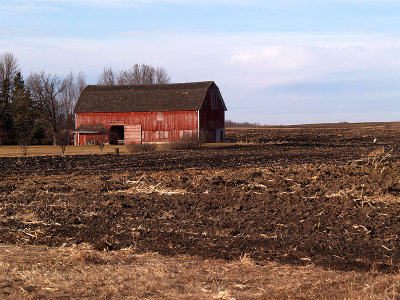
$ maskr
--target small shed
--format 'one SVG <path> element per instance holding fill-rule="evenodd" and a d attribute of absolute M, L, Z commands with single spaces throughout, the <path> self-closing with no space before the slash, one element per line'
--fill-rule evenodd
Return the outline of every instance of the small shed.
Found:
<path fill-rule="evenodd" d="M 198 82 L 170 84 L 134 85 L 116 85 L 112 86 L 92 85 L 87 86 L 82 92 L 75 107 L 75 145 L 99 143 L 122 144 L 156 142 L 169 142 L 184 139 L 201 139 L 207 142 L 225 142 L 225 115 L 226 107 L 218 86 L 212 81 Z"/>

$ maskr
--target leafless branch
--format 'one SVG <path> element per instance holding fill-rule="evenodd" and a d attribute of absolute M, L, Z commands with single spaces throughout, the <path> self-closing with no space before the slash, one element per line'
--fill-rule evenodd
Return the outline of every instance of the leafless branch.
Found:
<path fill-rule="evenodd" d="M 121 70 L 115 73 L 111 68 L 104 68 L 102 73 L 99 77 L 98 84 L 103 85 L 112 85 L 116 84 L 121 85 L 149 84 L 159 84 L 168 83 L 171 81 L 171 77 L 163 67 L 159 67 L 155 68 L 154 66 L 143 64 L 135 64 L 133 67 L 127 70 Z"/>

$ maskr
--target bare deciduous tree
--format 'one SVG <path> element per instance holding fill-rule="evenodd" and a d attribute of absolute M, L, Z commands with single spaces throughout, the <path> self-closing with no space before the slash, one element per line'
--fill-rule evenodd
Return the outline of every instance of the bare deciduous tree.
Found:
<path fill-rule="evenodd" d="M 56 137 L 57 141 L 57 145 L 59 145 L 61 149 L 62 155 L 64 155 L 66 150 L 66 148 L 69 143 L 69 131 L 65 129 L 58 132 L 57 133 Z"/>
<path fill-rule="evenodd" d="M 133 67 L 127 70 L 122 70 L 116 73 L 110 68 L 104 68 L 103 73 L 99 76 L 98 85 L 114 85 L 116 84 L 121 85 L 148 84 L 162 84 L 171 82 L 171 77 L 163 67 L 155 67 L 150 65 L 142 64 L 135 64 Z"/>
<path fill-rule="evenodd" d="M 74 76 L 72 72 L 70 72 L 70 73 L 64 80 L 64 88 L 61 94 L 61 104 L 64 115 L 68 115 L 72 114 L 74 108 L 75 102 L 78 96 L 78 92 L 75 85 L 75 81 Z"/>
<path fill-rule="evenodd" d="M 74 119 L 73 110 L 82 90 L 86 87 L 86 81 L 83 72 L 80 72 L 76 78 L 74 76 L 72 72 L 64 79 L 64 89 L 61 94 L 61 104 L 62 112 L 64 117 L 65 123 L 64 129 L 70 129 L 74 127 Z"/>
<path fill-rule="evenodd" d="M 139 78 L 139 81 L 141 81 L 141 84 L 151 84 L 155 83 L 155 68 L 151 66 L 147 65 L 140 65 L 139 68 L 141 76 L 141 78 Z"/>
<path fill-rule="evenodd" d="M 16 57 L 12 53 L 6 52 L 0 55 L 0 87 L 1 91 L 0 96 L 0 101 L 3 103 L 10 103 L 10 95 L 12 88 L 12 84 L 15 76 L 19 71 L 18 67 L 18 63 Z"/>
<path fill-rule="evenodd" d="M 17 137 L 17 139 L 18 145 L 21 150 L 22 151 L 24 156 L 27 156 L 28 149 L 30 144 L 30 142 L 32 139 L 32 131 L 28 132 L 20 132 L 20 133 Z"/>
<path fill-rule="evenodd" d="M 116 77 L 114 72 L 111 67 L 106 67 L 108 68 L 104 68 L 103 71 L 99 77 L 98 82 L 99 85 L 115 85 L 116 83 Z"/>
<path fill-rule="evenodd" d="M 156 82 L 157 84 L 168 83 L 171 81 L 171 77 L 163 67 L 158 67 L 157 66 L 155 75 L 156 79 Z"/>
<path fill-rule="evenodd" d="M 19 70 L 18 66 L 18 62 L 16 58 L 12 53 L 6 52 L 0 55 L 0 80 L 3 80 L 7 78 L 12 80 Z"/>
<path fill-rule="evenodd" d="M 42 71 L 41 73 L 31 73 L 27 81 L 28 86 L 30 89 L 31 95 L 34 102 L 34 106 L 41 118 L 42 118 L 49 124 L 52 134 L 53 140 L 53 144 L 57 145 L 57 135 L 59 128 L 59 124 L 62 118 L 62 94 L 65 89 L 65 82 L 56 76 L 55 75 L 47 74 Z"/>
<path fill-rule="evenodd" d="M 79 96 L 80 94 L 87 85 L 84 73 L 81 71 L 80 71 L 77 76 L 76 81 L 77 88 L 79 92 Z"/>
<path fill-rule="evenodd" d="M 98 146 L 100 150 L 101 154 L 103 150 L 107 140 L 105 136 L 103 135 L 101 135 L 98 140 Z"/>

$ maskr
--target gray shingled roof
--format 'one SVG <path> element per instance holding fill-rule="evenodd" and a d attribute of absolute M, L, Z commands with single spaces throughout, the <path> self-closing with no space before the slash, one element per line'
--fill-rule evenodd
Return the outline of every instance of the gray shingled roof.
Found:
<path fill-rule="evenodd" d="M 106 112 L 134 112 L 157 111 L 177 111 L 200 110 L 206 96 L 208 89 L 212 86 L 216 86 L 212 80 L 205 82 L 196 82 L 190 83 L 168 84 L 138 85 L 116 85 L 112 86 L 90 85 L 83 90 L 79 98 L 75 107 L 75 113 L 86 113 L 93 112 L 97 113 Z"/>

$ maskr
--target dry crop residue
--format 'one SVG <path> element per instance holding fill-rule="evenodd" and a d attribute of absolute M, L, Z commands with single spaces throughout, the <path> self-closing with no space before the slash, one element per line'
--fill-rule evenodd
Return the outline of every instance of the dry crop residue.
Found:
<path fill-rule="evenodd" d="M 0 181 L 0 243 L 41 244 L 56 246 L 89 243 L 99 250 L 129 248 L 138 253 L 153 251 L 166 255 L 186 254 L 209 258 L 237 259 L 245 254 L 257 261 L 273 260 L 301 264 L 313 263 L 321 266 L 357 270 L 374 269 L 391 272 L 397 271 L 400 260 L 399 242 L 400 222 L 400 207 L 398 199 L 400 192 L 400 164 L 395 129 L 358 129 L 343 131 L 337 129 L 265 130 L 258 129 L 258 142 L 222 148 L 211 148 L 187 151 L 169 151 L 120 156 L 88 156 L 0 158 L 0 165 L 4 171 Z M 239 140 L 247 131 L 228 132 L 230 139 Z M 375 136 L 383 136 L 378 144 L 372 142 Z"/>

